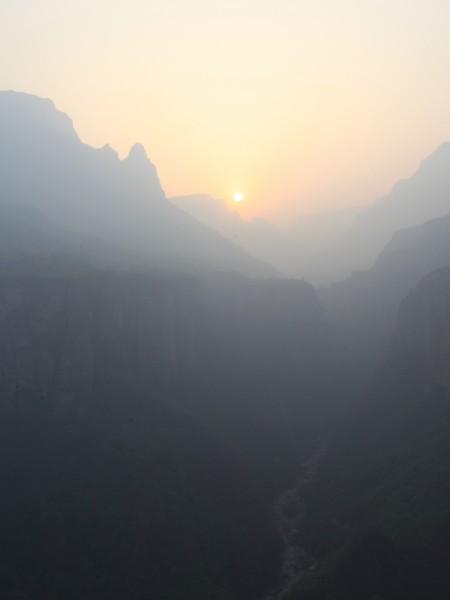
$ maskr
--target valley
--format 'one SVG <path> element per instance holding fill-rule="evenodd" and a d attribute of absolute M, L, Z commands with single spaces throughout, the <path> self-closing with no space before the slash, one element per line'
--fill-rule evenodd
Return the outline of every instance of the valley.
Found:
<path fill-rule="evenodd" d="M 0 92 L 0 269 L 0 596 L 10 600 L 411 600 L 437 597 L 448 586 L 450 465 L 450 212 L 448 143 L 422 162 L 416 173 L 370 207 L 301 219 L 286 232 L 261 220 L 246 222 L 204 194 L 168 200 L 143 146 L 136 144 L 123 160 L 108 146 L 97 149 L 81 142 L 69 118 L 47 100 L 16 92 Z"/>

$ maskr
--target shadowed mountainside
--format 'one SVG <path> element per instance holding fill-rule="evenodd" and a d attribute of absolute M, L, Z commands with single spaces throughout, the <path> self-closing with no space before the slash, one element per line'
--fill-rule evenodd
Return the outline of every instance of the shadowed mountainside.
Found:
<path fill-rule="evenodd" d="M 418 169 L 410 178 L 398 181 L 388 194 L 357 214 L 352 225 L 336 244 L 321 254 L 316 254 L 310 264 L 305 267 L 305 276 L 314 283 L 324 284 L 338 281 L 347 277 L 354 271 L 370 268 L 378 255 L 396 231 L 422 224 L 427 221 L 450 213 L 450 196 L 448 192 L 450 185 L 450 141 L 439 146 L 436 151 L 422 161 Z"/>
<path fill-rule="evenodd" d="M 401 304 L 392 346 L 383 370 L 379 372 L 369 398 L 349 425 L 337 437 L 323 461 L 316 480 L 307 492 L 306 517 L 302 522 L 301 538 L 320 561 L 317 571 L 305 579 L 297 591 L 288 597 L 320 600 L 329 598 L 365 600 L 376 597 L 396 600 L 438 598 L 450 583 L 447 565 L 450 554 L 449 535 L 450 514 L 448 504 L 450 473 L 450 383 L 448 366 L 450 353 L 450 270 L 446 268 L 428 274 Z"/>
<path fill-rule="evenodd" d="M 354 273 L 348 280 L 319 290 L 319 295 L 328 319 L 350 361 L 361 368 L 370 365 L 374 366 L 384 359 L 387 350 L 400 303 L 417 284 L 422 277 L 431 271 L 450 264 L 450 216 L 445 216 L 418 226 L 397 232 L 377 259 L 373 267 L 367 271 Z"/>
<path fill-rule="evenodd" d="M 0 92 L 0 199 L 2 203 L 30 205 L 40 210 L 62 231 L 72 230 L 108 244 L 121 247 L 127 252 L 154 266 L 183 269 L 209 269 L 232 270 L 254 276 L 274 276 L 274 269 L 258 261 L 230 242 L 178 209 L 167 201 L 158 179 L 155 167 L 148 159 L 141 144 L 135 144 L 125 160 L 119 160 L 117 154 L 108 146 L 96 150 L 80 141 L 68 117 L 55 109 L 51 101 L 20 93 Z"/>
<path fill-rule="evenodd" d="M 337 237 L 356 219 L 336 255 L 348 271 L 355 263 L 367 264 L 396 227 L 417 224 L 395 234 L 371 268 L 319 292 L 323 308 L 313 287 L 304 281 L 276 279 L 276 271 L 224 238 L 235 239 L 248 250 L 279 265 L 297 262 L 283 234 L 263 221 L 243 222 L 239 216 L 204 196 L 173 200 L 199 202 L 223 237 L 168 203 L 142 146 L 135 145 L 123 161 L 108 147 L 97 150 L 81 143 L 68 119 L 47 100 L 3 91 L 0 100 L 0 596 L 13 600 L 145 600 L 151 595 L 160 600 L 250 600 L 263 597 L 275 584 L 282 554 L 270 510 L 275 496 L 275 518 L 288 527 L 286 568 L 304 555 L 317 558 L 317 568 L 293 575 L 281 591 L 301 600 L 410 600 L 439 597 L 439 589 L 448 589 L 449 525 L 450 273 L 450 252 L 450 216 L 443 216 L 421 224 L 427 217 L 448 212 L 448 143 L 423 163 L 415 175 L 369 209 L 340 214 Z M 312 448 L 316 448 L 312 471 L 292 486 Z M 377 375 L 368 393 L 365 387 L 368 373 Z M 322 232 L 328 218 L 311 218 Z"/>
<path fill-rule="evenodd" d="M 219 200 L 205 194 L 195 194 L 195 195 L 175 197 L 168 199 L 179 208 L 188 213 L 202 223 L 213 229 L 257 258 L 272 265 L 280 272 L 286 276 L 299 277 L 298 259 L 288 235 L 264 219 L 256 218 L 247 221 L 242 218 L 237 211 L 229 208 L 224 200 Z"/>
<path fill-rule="evenodd" d="M 151 591 L 166 600 L 203 597 L 227 600 L 255 598 L 272 585 L 278 569 L 280 549 L 271 520 L 270 495 L 293 474 L 304 450 L 323 425 L 324 413 L 335 392 L 328 330 L 313 288 L 308 283 L 250 280 L 234 275 L 199 278 L 134 271 L 100 271 L 60 256 L 28 257 L 22 255 L 2 261 L 0 268 L 0 354 L 2 479 L 1 518 L 3 551 L 0 567 L 0 589 L 19 599 L 81 597 L 141 599 Z M 329 364 L 329 377 L 319 381 L 315 372 Z"/>
<path fill-rule="evenodd" d="M 333 248 L 344 240 L 359 214 L 363 212 L 367 207 L 363 206 L 340 209 L 333 209 L 321 212 L 302 215 L 293 221 L 286 232 L 296 257 L 297 271 L 311 279 L 312 283 L 328 283 L 327 278 L 323 281 L 319 274 L 315 272 L 316 261 L 321 264 L 322 256 L 326 254 L 329 249 Z"/>

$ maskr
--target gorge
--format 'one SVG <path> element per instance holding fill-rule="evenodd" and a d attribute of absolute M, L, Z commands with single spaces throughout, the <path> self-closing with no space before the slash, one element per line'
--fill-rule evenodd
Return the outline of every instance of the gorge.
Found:
<path fill-rule="evenodd" d="M 324 266 L 332 253 L 341 261 L 349 248 L 356 253 L 374 214 L 375 228 L 364 253 L 354 257 L 361 269 L 347 277 L 355 264 L 346 261 L 342 280 L 315 287 L 301 277 L 303 265 L 295 253 L 306 241 L 260 222 L 231 228 L 228 214 L 220 232 L 177 207 L 184 199 L 167 199 L 143 147 L 137 144 L 122 161 L 110 147 L 96 149 L 81 143 L 69 118 L 45 100 L 24 94 L 0 92 L 0 596 L 13 600 L 192 600 L 354 600 L 435 598 L 448 585 L 449 459 L 450 256 L 448 175 L 450 163 L 446 144 L 424 162 L 417 173 L 374 206 L 351 216 L 354 225 L 335 225 L 343 239 L 322 255 Z M 289 265 L 290 280 L 281 274 L 288 256 Z"/>

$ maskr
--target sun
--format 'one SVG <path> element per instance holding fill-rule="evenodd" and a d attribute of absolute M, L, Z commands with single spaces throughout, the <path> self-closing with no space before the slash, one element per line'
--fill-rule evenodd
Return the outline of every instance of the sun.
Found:
<path fill-rule="evenodd" d="M 243 198 L 243 194 L 240 192 L 235 192 L 232 197 L 235 202 L 238 203 L 242 202 Z"/>

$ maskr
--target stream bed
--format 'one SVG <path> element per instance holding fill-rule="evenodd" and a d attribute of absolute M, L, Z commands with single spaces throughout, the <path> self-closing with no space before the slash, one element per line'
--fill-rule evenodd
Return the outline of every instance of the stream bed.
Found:
<path fill-rule="evenodd" d="M 277 587 L 261 600 L 283 600 L 289 594 L 305 575 L 315 569 L 315 558 L 301 546 L 301 541 L 298 537 L 298 527 L 304 517 L 304 506 L 303 491 L 314 476 L 321 458 L 327 448 L 328 436 L 324 435 L 317 439 L 310 457 L 302 463 L 299 475 L 294 485 L 286 490 L 275 499 L 273 505 L 273 511 L 274 523 L 283 543 L 283 560 Z"/>

